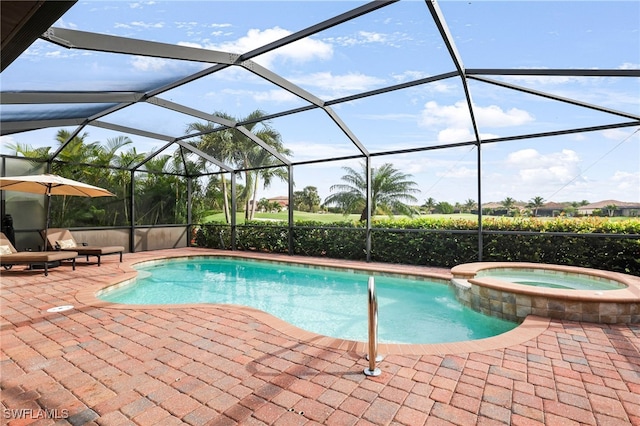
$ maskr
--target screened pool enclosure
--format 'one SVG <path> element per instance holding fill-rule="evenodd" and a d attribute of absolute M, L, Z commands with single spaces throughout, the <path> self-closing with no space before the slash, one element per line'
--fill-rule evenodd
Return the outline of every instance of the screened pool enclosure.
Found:
<path fill-rule="evenodd" d="M 276 251 L 305 255 L 295 237 L 312 231 L 296 222 L 305 217 L 293 204 L 297 192 L 313 187 L 322 201 L 331 196 L 351 169 L 363 180 L 365 222 L 350 231 L 361 259 L 386 260 L 375 239 L 389 228 L 373 224 L 372 200 L 379 189 L 370 183 L 375 171 L 387 165 L 415 184 L 410 204 L 425 215 L 440 203 L 471 214 L 477 222 L 475 229 L 394 229 L 394 233 L 446 234 L 452 247 L 464 239 L 471 248 L 457 261 L 483 260 L 488 236 L 526 237 L 526 233 L 484 229 L 486 206 L 503 202 L 598 203 L 640 205 L 640 3 L 627 1 L 543 2 L 449 1 L 303 1 L 57 2 L 59 9 L 37 12 L 44 2 L 2 2 L 3 29 L 13 21 L 12 33 L 3 31 L 1 94 L 2 176 L 50 172 L 105 188 L 117 195 L 108 199 L 52 199 L 52 226 L 72 228 L 80 237 L 99 233 L 107 243 L 124 245 L 131 251 L 190 245 L 210 212 L 228 210 L 227 223 L 215 225 L 216 245 L 227 249 L 256 249 L 243 240 L 248 233 L 281 238 Z M 19 249 L 37 247 L 44 223 L 45 199 L 34 195 L 2 191 L 2 216 L 12 215 Z M 249 220 L 261 199 L 277 199 L 288 208 L 288 220 L 278 225 L 238 219 L 237 211 Z M 612 235 L 605 237 L 637 241 L 637 234 Z M 574 237 L 576 233 L 558 230 L 557 237 Z M 332 239 L 327 230 L 313 238 Z"/>

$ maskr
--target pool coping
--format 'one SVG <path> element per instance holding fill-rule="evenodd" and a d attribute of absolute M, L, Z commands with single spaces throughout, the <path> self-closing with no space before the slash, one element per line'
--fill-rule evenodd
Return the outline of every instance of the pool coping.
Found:
<path fill-rule="evenodd" d="M 449 282 L 453 276 L 447 269 L 395 264 L 351 261 L 346 260 L 253 252 L 246 252 L 205 249 L 193 249 L 191 253 L 180 254 L 156 252 L 151 256 L 131 262 L 123 262 L 120 268 L 123 272 L 104 281 L 90 285 L 78 291 L 75 295 L 76 300 L 83 305 L 105 309 L 129 310 L 178 309 L 192 308 L 205 309 L 225 309 L 249 316 L 296 340 L 330 348 L 360 353 L 368 353 L 368 343 L 324 336 L 298 328 L 268 313 L 251 307 L 227 304 L 198 303 L 173 305 L 129 305 L 113 303 L 99 299 L 97 295 L 101 290 L 136 279 L 137 273 L 133 265 L 161 260 L 208 257 L 235 257 L 249 259 L 282 262 L 320 267 L 335 268 L 382 274 L 396 274 L 406 276 L 415 276 Z M 382 343 L 378 344 L 378 355 L 444 355 L 493 350 L 527 342 L 541 334 L 549 327 L 550 319 L 531 315 L 514 329 L 499 335 L 487 338 L 459 342 L 422 344 Z"/>
<path fill-rule="evenodd" d="M 454 266 L 451 271 L 458 300 L 472 309 L 494 316 L 518 322 L 530 315 L 534 315 L 556 319 L 595 323 L 618 324 L 629 324 L 640 323 L 640 277 L 627 274 L 577 266 L 524 262 L 475 262 Z M 589 278 L 598 281 L 618 283 L 624 287 L 615 289 L 563 289 L 541 286 L 534 286 L 516 283 L 500 276 L 485 275 L 481 272 L 488 270 L 532 271 L 542 270 L 549 273 L 562 275 L 566 274 Z"/>
<path fill-rule="evenodd" d="M 614 272 L 576 266 L 522 262 L 474 262 L 455 266 L 451 270 L 454 279 L 464 279 L 472 283 L 476 283 L 497 290 L 508 290 L 514 293 L 539 296 L 549 296 L 554 298 L 581 301 L 616 302 L 631 303 L 640 301 L 640 277 Z M 498 277 L 482 276 L 475 275 L 480 271 L 488 269 L 541 269 L 564 273 L 569 273 L 592 276 L 605 280 L 615 281 L 624 284 L 626 288 L 602 290 L 571 290 L 546 287 L 529 286 L 508 282 Z"/>

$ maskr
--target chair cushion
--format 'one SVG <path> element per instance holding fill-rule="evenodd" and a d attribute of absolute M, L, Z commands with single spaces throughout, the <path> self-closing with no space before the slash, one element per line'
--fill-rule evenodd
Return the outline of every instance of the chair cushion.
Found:
<path fill-rule="evenodd" d="M 76 248 L 76 244 L 74 240 L 72 239 L 68 239 L 66 240 L 60 240 L 56 241 L 56 244 L 62 249 Z"/>

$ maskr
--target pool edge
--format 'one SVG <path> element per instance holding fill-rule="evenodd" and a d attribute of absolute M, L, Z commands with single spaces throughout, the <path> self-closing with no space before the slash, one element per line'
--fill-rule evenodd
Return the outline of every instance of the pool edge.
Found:
<path fill-rule="evenodd" d="M 247 252 L 233 252 L 204 249 L 192 249 L 193 253 L 177 254 L 157 252 L 147 258 L 139 259 L 134 262 L 123 262 L 120 266 L 122 274 L 104 279 L 100 282 L 89 285 L 75 294 L 75 299 L 82 305 L 105 309 L 124 310 L 179 309 L 223 310 L 247 315 L 279 332 L 304 343 L 363 354 L 367 352 L 367 343 L 330 337 L 303 330 L 268 313 L 251 307 L 236 305 L 200 303 L 173 305 L 127 305 L 108 302 L 97 298 L 98 292 L 108 287 L 134 279 L 137 273 L 133 266 L 138 264 L 166 259 L 172 259 L 207 256 L 226 256 L 260 260 L 285 261 L 290 263 L 307 264 L 335 268 L 351 268 L 356 270 L 419 276 L 450 281 L 452 275 L 443 268 L 434 268 L 405 265 L 357 262 L 334 259 L 298 257 Z M 474 340 L 446 343 L 420 344 L 379 343 L 378 350 L 381 355 L 442 355 L 484 351 L 508 347 L 528 341 L 544 332 L 548 327 L 550 319 L 531 315 L 514 329 L 496 336 Z"/>

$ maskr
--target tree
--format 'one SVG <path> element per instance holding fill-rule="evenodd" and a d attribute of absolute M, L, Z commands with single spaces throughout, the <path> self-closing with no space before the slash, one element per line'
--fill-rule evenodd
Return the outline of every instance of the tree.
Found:
<path fill-rule="evenodd" d="M 256 199 L 259 186 L 259 180 L 262 179 L 263 183 L 263 188 L 268 188 L 271 184 L 274 178 L 286 181 L 288 177 L 287 171 L 281 167 L 276 167 L 280 162 L 276 157 L 240 132 L 236 132 L 243 141 L 243 154 L 247 155 L 243 157 L 246 174 L 246 183 L 248 190 L 246 197 L 247 201 L 247 208 L 245 212 L 245 220 L 252 220 L 255 212 L 255 203 L 249 203 L 250 200 Z M 269 121 L 257 121 L 266 115 L 262 110 L 256 110 L 248 116 L 240 121 L 250 123 L 244 126 L 250 131 L 253 131 L 256 137 L 263 141 L 278 153 L 287 156 L 293 152 L 284 146 L 280 133 L 270 125 Z M 255 132 L 255 125 L 261 124 L 261 128 Z M 256 169 L 253 172 L 248 170 L 252 168 Z"/>
<path fill-rule="evenodd" d="M 185 178 L 175 174 L 181 168 L 179 158 L 168 155 L 157 155 L 145 163 L 146 174 L 142 174 L 137 178 L 135 204 L 137 213 L 136 224 L 154 225 L 159 224 L 186 223 L 187 215 L 187 188 Z"/>
<path fill-rule="evenodd" d="M 515 201 L 513 198 L 509 197 L 507 197 L 501 202 L 502 206 L 506 209 L 508 215 L 515 205 Z"/>
<path fill-rule="evenodd" d="M 119 199 L 121 197 L 125 223 L 130 223 L 129 202 L 127 198 L 131 181 L 131 173 L 128 169 L 134 165 L 138 164 L 143 161 L 146 155 L 143 153 L 138 153 L 135 147 L 125 152 L 121 152 L 112 159 L 112 163 L 117 169 L 113 171 L 112 178 L 114 182 L 114 191 Z M 115 215 L 113 216 L 113 226 L 117 223 Z"/>
<path fill-rule="evenodd" d="M 538 209 L 544 205 L 544 198 L 539 196 L 536 196 L 529 201 L 528 206 L 528 207 L 533 209 L 533 216 L 536 217 Z"/>
<path fill-rule="evenodd" d="M 435 208 L 435 211 L 441 214 L 450 214 L 454 213 L 454 206 L 449 203 L 445 201 L 438 203 Z"/>
<path fill-rule="evenodd" d="M 294 192 L 293 203 L 295 209 L 301 211 L 310 212 L 314 213 L 318 211 L 320 206 L 321 200 L 316 187 L 312 186 L 306 186 L 302 191 L 298 191 Z"/>
<path fill-rule="evenodd" d="M 415 182 L 408 180 L 411 176 L 400 172 L 389 163 L 385 163 L 380 168 L 371 168 L 371 212 L 373 216 L 379 212 L 390 215 L 395 213 L 413 216 L 414 209 L 407 202 L 414 202 L 418 200 L 411 194 L 420 193 Z M 362 162 L 362 171 L 359 172 L 350 167 L 342 167 L 348 173 L 341 178 L 346 184 L 337 184 L 330 187 L 331 192 L 338 191 L 325 199 L 325 204 L 340 206 L 344 214 L 356 211 L 361 211 L 360 221 L 366 220 L 367 214 L 366 198 L 367 191 L 366 164 Z"/>
<path fill-rule="evenodd" d="M 269 209 L 270 211 L 279 212 L 282 210 L 283 206 L 277 201 L 271 201 L 269 204 Z"/>
<path fill-rule="evenodd" d="M 427 213 L 431 214 L 436 205 L 436 201 L 434 198 L 430 197 L 424 201 L 426 202 L 421 206 L 427 209 Z"/>
<path fill-rule="evenodd" d="M 270 211 L 271 209 L 271 203 L 268 199 L 264 198 L 262 198 L 258 201 L 257 206 L 261 211 L 266 212 Z"/>
<path fill-rule="evenodd" d="M 613 204 L 612 204 L 605 206 L 604 210 L 606 211 L 609 217 L 613 217 L 614 216 L 617 209 L 617 205 Z"/>
<path fill-rule="evenodd" d="M 34 148 L 27 144 L 17 143 L 15 144 L 11 143 L 7 144 L 8 149 L 14 151 L 15 155 L 21 155 L 27 158 L 36 159 L 44 159 L 49 158 L 50 154 L 51 147 L 44 147 Z M 33 163 L 39 165 L 42 163 Z"/>
<path fill-rule="evenodd" d="M 216 130 L 217 125 L 211 122 L 205 123 L 193 123 L 188 126 L 188 131 L 196 131 L 203 133 L 196 145 L 199 149 L 220 161 L 242 171 L 245 180 L 243 190 L 238 192 L 238 199 L 245 207 L 245 220 L 252 220 L 254 215 L 257 204 L 251 201 L 256 199 L 260 178 L 264 183 L 263 187 L 268 188 L 275 177 L 286 181 L 287 175 L 286 171 L 281 168 L 276 167 L 279 163 L 273 155 L 250 138 L 235 128 L 228 128 Z M 239 122 L 246 122 L 245 128 L 267 144 L 277 152 L 284 155 L 290 155 L 291 151 L 285 148 L 280 135 L 267 121 L 259 120 L 267 114 L 257 109 L 246 117 L 239 120 L 225 113 L 217 112 L 214 115 L 234 123 Z M 228 191 L 226 185 L 226 179 L 222 177 L 221 182 L 223 189 L 225 204 L 225 216 L 228 223 L 230 220 Z M 262 128 L 256 129 L 257 124 L 261 124 Z"/>
<path fill-rule="evenodd" d="M 477 205 L 474 199 L 467 199 L 464 204 L 463 207 L 466 212 L 471 213 L 471 212 Z"/>
<path fill-rule="evenodd" d="M 233 146 L 231 129 L 227 129 L 215 131 L 217 125 L 212 122 L 201 123 L 201 122 L 192 123 L 187 126 L 187 133 L 194 131 L 201 133 L 198 142 L 194 143 L 197 148 L 207 154 L 224 164 L 230 163 L 232 155 Z M 224 174 L 220 174 L 220 184 L 222 193 L 223 209 L 225 216 L 226 222 L 229 223 L 230 219 L 229 197 L 226 178 Z M 234 118 L 221 113 L 215 113 L 214 115 L 230 120 Z M 206 167 L 207 160 L 200 158 L 200 163 L 202 168 Z"/>

